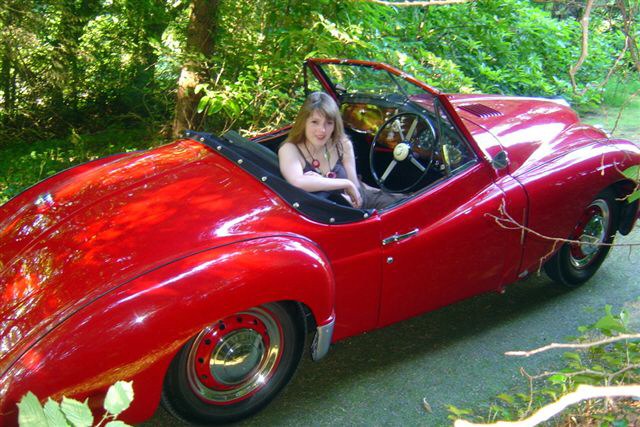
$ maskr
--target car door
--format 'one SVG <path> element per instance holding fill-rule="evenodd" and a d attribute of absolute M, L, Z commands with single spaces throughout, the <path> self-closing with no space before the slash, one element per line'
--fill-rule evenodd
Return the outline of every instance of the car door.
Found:
<path fill-rule="evenodd" d="M 485 291 L 501 289 L 505 284 L 515 280 L 522 252 L 521 233 L 500 226 L 495 218 L 500 216 L 501 207 L 524 216 L 526 201 L 523 190 L 511 177 L 505 174 L 500 178 L 489 162 L 478 160 L 468 167 L 450 175 L 405 204 L 381 213 L 383 280 L 379 321 L 380 327 L 454 302 Z"/>

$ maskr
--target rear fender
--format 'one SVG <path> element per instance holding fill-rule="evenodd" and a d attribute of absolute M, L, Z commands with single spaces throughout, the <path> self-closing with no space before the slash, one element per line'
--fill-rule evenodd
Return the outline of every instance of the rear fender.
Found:
<path fill-rule="evenodd" d="M 631 144 L 621 147 L 616 140 L 616 144 L 593 142 L 544 164 L 517 177 L 524 187 L 529 199 L 530 206 L 527 226 L 536 232 L 551 238 L 569 238 L 580 215 L 593 199 L 606 188 L 622 188 L 621 183 L 628 181 L 621 172 L 632 165 L 640 163 L 640 150 Z M 560 247 L 551 240 L 528 233 L 524 250 L 523 270 L 536 270 Z"/>
<path fill-rule="evenodd" d="M 334 317 L 334 278 L 329 262 L 316 245 L 300 236 L 282 235 L 250 239 L 207 250 L 172 262 L 136 278 L 97 299 L 67 319 L 42 339 L 16 362 L 0 381 L 0 390 L 6 393 L 0 412 L 15 410 L 15 403 L 29 390 L 41 398 L 48 396 L 59 398 L 63 395 L 80 399 L 88 397 L 99 406 L 109 385 L 119 380 L 133 380 L 135 398 L 132 405 L 122 416 L 124 421 L 138 423 L 152 416 L 159 402 L 165 372 L 173 357 L 184 343 L 204 328 L 219 319 L 248 308 L 278 301 L 296 301 L 305 305 L 311 311 L 320 330 L 332 325 Z"/>
<path fill-rule="evenodd" d="M 626 235 L 631 232 L 640 214 L 640 200 L 636 200 L 630 203 L 626 200 L 630 195 L 640 189 L 640 183 L 638 177 L 632 176 L 631 178 L 617 183 L 615 189 L 618 199 L 620 199 L 620 208 L 618 230 L 622 235 Z M 625 171 L 632 165 L 640 165 L 640 149 L 634 144 L 624 140 L 616 140 L 614 142 L 617 148 L 624 153 L 623 161 L 625 162 L 618 167 L 621 172 Z"/>
<path fill-rule="evenodd" d="M 639 208 L 639 204 L 640 200 L 636 200 L 632 202 L 627 201 L 628 196 L 636 190 L 636 184 L 629 181 L 617 183 L 615 188 L 617 199 L 620 200 L 620 206 L 618 222 L 618 231 L 623 235 L 627 235 L 632 231 L 640 213 Z"/>
<path fill-rule="evenodd" d="M 17 215 L 24 206 L 30 206 L 41 196 L 49 190 L 59 184 L 80 175 L 84 172 L 118 160 L 118 159 L 132 154 L 129 151 L 128 153 L 119 153 L 104 157 L 71 167 L 61 171 L 34 184 L 15 196 L 4 204 L 0 206 L 0 231 L 6 226 L 5 222 L 11 217 Z"/>

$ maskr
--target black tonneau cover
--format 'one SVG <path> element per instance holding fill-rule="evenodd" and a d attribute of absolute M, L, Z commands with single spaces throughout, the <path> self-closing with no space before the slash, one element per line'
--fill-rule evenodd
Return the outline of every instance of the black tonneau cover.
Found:
<path fill-rule="evenodd" d="M 356 222 L 367 218 L 375 212 L 375 210 L 363 210 L 339 204 L 298 188 L 288 183 L 281 175 L 275 153 L 262 145 L 242 137 L 235 132 L 231 132 L 222 137 L 207 133 L 191 131 L 186 131 L 185 136 L 210 147 L 226 158 L 230 160 L 262 182 L 303 215 L 317 222 L 328 224 L 342 224 Z"/>

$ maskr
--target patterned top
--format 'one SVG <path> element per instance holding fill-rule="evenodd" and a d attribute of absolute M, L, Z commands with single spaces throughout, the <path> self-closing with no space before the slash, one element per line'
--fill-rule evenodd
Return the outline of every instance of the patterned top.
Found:
<path fill-rule="evenodd" d="M 305 162 L 303 173 L 310 172 L 312 171 L 324 176 L 333 175 L 332 178 L 348 179 L 347 174 L 342 162 L 343 158 L 342 152 L 338 149 L 338 160 L 334 166 L 328 174 L 323 175 L 318 168 L 314 168 L 312 164 L 310 164 L 304 155 L 298 144 L 295 144 Z M 342 195 L 343 191 L 341 190 L 334 190 L 332 191 L 322 191 L 310 192 L 315 195 L 324 198 L 330 199 L 339 203 L 344 199 Z"/>

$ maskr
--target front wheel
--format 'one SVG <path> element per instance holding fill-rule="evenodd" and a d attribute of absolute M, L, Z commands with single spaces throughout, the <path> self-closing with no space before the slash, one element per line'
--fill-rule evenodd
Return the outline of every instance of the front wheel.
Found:
<path fill-rule="evenodd" d="M 565 243 L 558 252 L 547 261 L 544 266 L 545 271 L 555 282 L 568 287 L 576 287 L 584 283 L 594 275 L 604 260 L 613 242 L 617 227 L 618 206 L 615 200 L 615 196 L 611 190 L 605 190 L 595 198 L 583 213 L 575 227 L 570 239 L 576 242 Z"/>
<path fill-rule="evenodd" d="M 268 404 L 288 382 L 294 373 L 302 355 L 305 336 L 304 323 L 300 321 L 299 308 L 293 304 L 269 304 L 236 313 L 211 324 L 185 344 L 172 362 L 165 378 L 162 397 L 163 406 L 173 415 L 186 421 L 201 424 L 221 424 L 237 421 L 258 411 Z"/>

